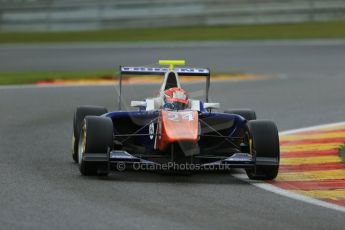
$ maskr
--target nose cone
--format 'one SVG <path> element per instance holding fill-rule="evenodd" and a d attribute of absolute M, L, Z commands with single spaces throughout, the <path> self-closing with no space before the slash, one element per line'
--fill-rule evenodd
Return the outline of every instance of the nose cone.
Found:
<path fill-rule="evenodd" d="M 161 134 L 157 140 L 157 146 L 159 150 L 164 150 L 168 144 L 176 142 L 188 142 L 197 143 L 198 139 L 198 127 L 199 129 L 198 120 L 198 115 L 197 111 L 168 111 L 162 110 L 160 118 Z"/>

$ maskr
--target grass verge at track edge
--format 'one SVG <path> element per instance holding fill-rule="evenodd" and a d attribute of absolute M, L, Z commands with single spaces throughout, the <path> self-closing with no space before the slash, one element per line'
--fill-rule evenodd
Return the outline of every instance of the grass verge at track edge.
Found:
<path fill-rule="evenodd" d="M 20 72 L 16 71 L 12 72 L 0 72 L 0 85 L 7 85 L 30 84 L 42 83 L 51 84 L 66 84 L 81 83 L 84 81 L 85 83 L 94 84 L 105 82 L 116 83 L 118 74 L 115 70 L 92 70 L 88 71 L 84 71 L 28 71 Z M 241 79 L 245 79 L 256 78 L 256 75 L 252 74 L 232 73 L 214 73 L 212 79 L 214 80 Z M 139 80 L 145 78 L 145 76 L 137 76 L 134 78 Z M 188 77 L 188 79 L 192 79 L 199 80 L 193 77 Z M 160 77 L 158 79 L 160 83 L 163 78 Z M 154 76 L 150 76 L 151 79 L 154 80 Z M 125 78 L 126 81 L 130 78 Z"/>

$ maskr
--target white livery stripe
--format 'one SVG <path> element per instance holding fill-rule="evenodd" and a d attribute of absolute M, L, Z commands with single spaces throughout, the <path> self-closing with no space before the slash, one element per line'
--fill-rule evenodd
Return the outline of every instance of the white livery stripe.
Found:
<path fill-rule="evenodd" d="M 163 67 L 128 67 L 125 66 L 121 67 L 121 72 L 131 72 L 136 73 L 134 72 L 145 73 L 165 73 L 169 71 L 169 68 Z M 174 68 L 174 71 L 181 74 L 209 74 L 209 70 L 208 69 L 200 68 L 190 68 L 186 67 L 184 68 Z"/>

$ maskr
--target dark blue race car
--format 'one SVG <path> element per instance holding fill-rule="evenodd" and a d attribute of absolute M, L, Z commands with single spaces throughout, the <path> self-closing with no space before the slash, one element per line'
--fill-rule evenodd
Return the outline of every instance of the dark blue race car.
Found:
<path fill-rule="evenodd" d="M 277 128 L 273 122 L 265 120 L 257 120 L 255 112 L 249 109 L 241 109 L 227 110 L 223 112 L 213 112 L 220 108 L 219 103 L 208 103 L 208 95 L 210 84 L 210 69 L 194 68 L 176 68 L 175 65 L 183 65 L 185 61 L 177 60 L 163 60 L 159 63 L 170 67 L 120 67 L 119 86 L 119 111 L 108 112 L 105 107 L 93 106 L 79 106 L 74 113 L 73 128 L 73 160 L 79 164 L 81 175 L 108 175 L 111 169 L 123 170 L 129 168 L 133 169 L 178 171 L 213 170 L 224 170 L 232 168 L 244 168 L 249 178 L 267 180 L 274 179 L 278 174 L 280 154 L 279 140 Z M 122 111 L 122 80 L 124 75 L 160 75 L 164 76 L 158 96 L 140 101 L 132 101 L 131 106 L 138 109 L 134 111 Z M 182 89 L 179 76 L 202 76 L 206 78 L 206 98 L 204 102 L 190 98 L 187 92 Z"/>

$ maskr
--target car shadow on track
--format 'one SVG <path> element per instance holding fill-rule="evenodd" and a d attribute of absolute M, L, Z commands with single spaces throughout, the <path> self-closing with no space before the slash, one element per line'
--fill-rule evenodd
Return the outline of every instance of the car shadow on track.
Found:
<path fill-rule="evenodd" d="M 179 173 L 155 172 L 138 171 L 112 172 L 106 177 L 88 177 L 88 179 L 94 180 L 98 180 L 112 182 L 130 182 L 137 183 L 135 182 L 146 183 L 171 183 L 206 184 L 225 184 L 244 185 L 249 183 L 238 179 L 231 175 L 234 173 L 238 173 L 240 170 L 231 170 L 229 171 L 208 171 L 206 172 L 202 171 L 190 173 Z"/>

